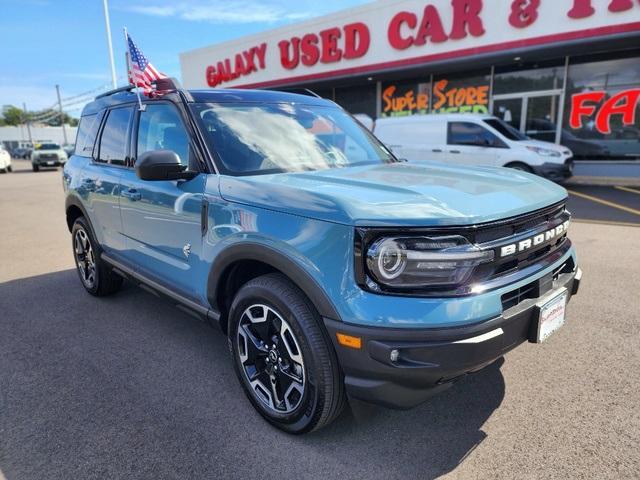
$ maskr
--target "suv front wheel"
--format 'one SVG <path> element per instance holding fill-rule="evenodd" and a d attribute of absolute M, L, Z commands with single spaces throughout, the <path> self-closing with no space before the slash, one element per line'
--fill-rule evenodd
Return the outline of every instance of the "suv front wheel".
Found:
<path fill-rule="evenodd" d="M 338 416 L 343 407 L 345 399 L 343 378 L 332 346 L 320 324 L 319 316 L 304 294 L 282 274 L 269 274 L 251 280 L 240 289 L 233 301 L 230 311 L 229 342 L 237 375 L 249 399 L 261 415 L 272 424 L 285 431 L 298 434 L 317 429 L 329 423 Z"/>
<path fill-rule="evenodd" d="M 106 263 L 101 260 L 100 255 L 101 250 L 99 245 L 95 240 L 85 218 L 80 216 L 74 223 L 72 229 L 72 243 L 75 262 L 80 279 L 86 291 L 95 296 L 105 296 L 114 293 L 119 290 L 123 282 L 123 278 L 112 271 L 112 270 Z"/>

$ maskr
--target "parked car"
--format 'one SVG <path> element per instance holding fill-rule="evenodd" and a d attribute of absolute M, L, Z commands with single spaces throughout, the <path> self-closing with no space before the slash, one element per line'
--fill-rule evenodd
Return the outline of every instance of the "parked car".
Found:
<path fill-rule="evenodd" d="M 73 153 L 75 149 L 75 144 L 67 144 L 63 146 L 63 149 L 67 155 L 67 157 L 70 157 Z"/>
<path fill-rule="evenodd" d="M 568 233 L 567 191 L 558 185 L 525 172 L 496 168 L 402 162 L 337 104 L 317 97 L 270 91 L 222 90 L 185 91 L 170 84 L 158 99 L 145 99 L 144 111 L 137 109 L 136 96 L 124 88 L 106 94 L 85 106 L 80 121 L 75 153 L 64 167 L 66 219 L 80 282 L 88 293 L 99 297 L 117 292 L 125 278 L 167 298 L 181 308 L 212 322 L 228 337 L 234 369 L 250 402 L 266 420 L 289 433 L 304 433 L 330 423 L 342 410 L 347 395 L 393 408 L 412 408 L 470 373 L 480 370 L 523 342 L 541 342 L 564 324 L 566 303 L 578 290 L 581 274 Z"/>
<path fill-rule="evenodd" d="M 28 148 L 23 147 L 20 147 L 16 148 L 11 151 L 11 155 L 13 158 L 20 159 L 26 159 L 30 158 L 30 155 L 32 150 Z"/>
<path fill-rule="evenodd" d="M 60 145 L 53 143 L 45 143 L 41 144 L 37 144 L 31 154 L 31 158 L 32 168 L 34 172 L 38 172 L 41 167 L 54 167 L 63 166 L 67 160 L 67 155 Z"/>
<path fill-rule="evenodd" d="M 5 173 L 12 172 L 11 156 L 2 144 L 0 144 L 0 173 Z"/>
<path fill-rule="evenodd" d="M 572 175 L 572 152 L 564 146 L 531 139 L 504 121 L 489 115 L 467 114 L 432 114 L 378 119 L 374 126 L 374 134 L 398 156 L 411 161 L 440 161 L 455 165 L 502 166 L 536 174 L 557 181 L 565 180 Z"/>

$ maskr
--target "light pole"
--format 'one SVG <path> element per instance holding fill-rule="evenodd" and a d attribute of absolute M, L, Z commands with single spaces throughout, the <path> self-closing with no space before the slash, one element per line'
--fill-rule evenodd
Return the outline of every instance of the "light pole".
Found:
<path fill-rule="evenodd" d="M 31 132 L 29 116 L 27 110 L 26 103 L 23 102 L 23 109 L 25 116 L 26 123 L 28 134 L 29 141 L 32 147 L 33 147 L 33 141 Z"/>
<path fill-rule="evenodd" d="M 64 144 L 67 145 L 68 141 L 67 139 L 66 128 L 64 122 L 64 117 L 61 100 L 59 85 L 56 84 L 56 90 L 59 109 L 60 114 L 60 118 L 63 135 L 64 140 Z"/>
<path fill-rule="evenodd" d="M 105 21 L 107 38 L 108 49 L 111 69 L 112 85 L 113 89 L 117 88 L 117 82 L 113 51 L 110 24 L 108 6 L 108 0 L 103 0 L 103 4 Z"/>

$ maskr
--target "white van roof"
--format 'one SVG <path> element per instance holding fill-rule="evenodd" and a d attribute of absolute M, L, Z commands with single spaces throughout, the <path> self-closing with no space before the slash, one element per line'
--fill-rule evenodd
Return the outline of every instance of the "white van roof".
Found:
<path fill-rule="evenodd" d="M 487 114 L 457 113 L 444 113 L 442 114 L 432 114 L 416 115 L 396 117 L 385 117 L 377 119 L 375 123 L 377 127 L 385 124 L 408 123 L 419 123 L 427 121 L 463 121 L 471 119 L 480 120 L 494 118 L 494 116 Z"/>

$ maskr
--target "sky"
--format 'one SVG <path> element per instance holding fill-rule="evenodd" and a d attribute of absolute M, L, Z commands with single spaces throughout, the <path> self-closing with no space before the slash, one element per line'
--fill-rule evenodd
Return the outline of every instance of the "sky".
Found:
<path fill-rule="evenodd" d="M 56 103 L 55 85 L 59 83 L 63 99 L 108 85 L 111 79 L 102 0 L 0 0 L 0 106 L 9 104 L 19 106 L 25 101 L 29 110 L 43 109 Z M 180 77 L 179 53 L 304 20 L 364 3 L 363 0 L 108 0 L 116 68 L 120 86 L 124 84 L 126 72 L 124 56 L 125 46 L 122 28 L 126 26 L 134 41 L 156 68 L 171 76 Z M 71 115 L 78 116 L 83 104 L 76 104 L 64 109 Z"/>

